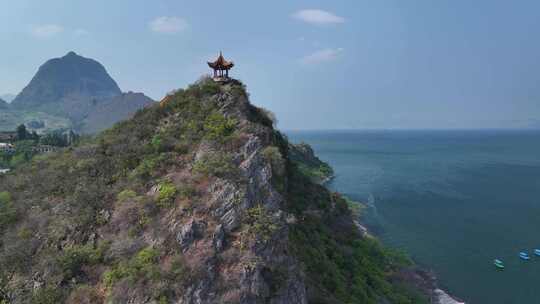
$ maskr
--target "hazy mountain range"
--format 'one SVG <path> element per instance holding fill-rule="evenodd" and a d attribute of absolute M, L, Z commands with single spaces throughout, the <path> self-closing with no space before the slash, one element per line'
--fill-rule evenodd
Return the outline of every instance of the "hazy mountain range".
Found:
<path fill-rule="evenodd" d="M 30 82 L 13 100 L 10 105 L 6 102 L 0 103 L 0 107 L 9 109 L 9 113 L 3 115 L 11 115 L 9 120 L 17 124 L 30 122 L 23 119 L 29 112 L 46 114 L 50 117 L 57 117 L 63 119 L 67 119 L 70 123 L 69 127 L 83 133 L 93 133 L 109 127 L 116 122 L 127 118 L 137 110 L 151 104 L 153 100 L 141 93 L 123 93 L 115 80 L 111 78 L 104 67 L 98 61 L 80 56 L 73 52 L 69 52 L 68 54 L 60 58 L 51 59 L 41 66 Z M 12 123 L 0 118 L 0 128 L 13 128 Z M 47 128 L 47 121 L 43 121 Z"/>

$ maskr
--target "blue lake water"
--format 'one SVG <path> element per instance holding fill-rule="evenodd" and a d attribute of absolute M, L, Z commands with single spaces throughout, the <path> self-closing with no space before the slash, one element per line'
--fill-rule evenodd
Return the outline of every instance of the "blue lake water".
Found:
<path fill-rule="evenodd" d="M 362 131 L 286 132 L 293 142 L 305 141 L 313 146 L 318 156 L 332 165 L 337 175 L 330 187 L 370 206 L 362 219 L 386 245 L 407 251 L 419 264 L 436 272 L 442 286 L 468 303 L 514 304 L 521 303 L 540 303 L 540 257 L 534 257 L 532 250 L 540 247 L 540 131 Z M 507 268 L 503 271 L 496 270 L 491 261 L 496 258 L 503 259 Z M 517 254 L 522 250 L 528 250 L 532 260 L 527 262 L 519 259 Z"/>

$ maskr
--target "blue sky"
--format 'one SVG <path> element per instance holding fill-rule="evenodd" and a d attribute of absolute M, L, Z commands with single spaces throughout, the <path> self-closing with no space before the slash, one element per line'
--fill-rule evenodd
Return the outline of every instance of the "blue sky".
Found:
<path fill-rule="evenodd" d="M 540 1 L 393 0 L 271 1 L 234 0 L 225 2 L 204 0 L 191 1 L 105 0 L 84 1 L 62 0 L 18 0 L 0 2 L 0 93 L 18 93 L 28 82 L 41 64 L 48 59 L 62 56 L 70 50 L 102 62 L 124 91 L 141 91 L 158 100 L 169 91 L 187 85 L 209 71 L 204 62 L 221 51 L 237 64 L 231 75 L 247 83 L 253 103 L 271 110 L 277 114 L 282 129 L 444 128 L 500 128 L 540 126 Z"/>

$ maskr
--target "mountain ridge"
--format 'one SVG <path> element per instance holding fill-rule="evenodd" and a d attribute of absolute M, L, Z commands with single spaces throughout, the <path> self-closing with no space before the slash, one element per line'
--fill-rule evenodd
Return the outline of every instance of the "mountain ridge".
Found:
<path fill-rule="evenodd" d="M 401 266 L 399 259 L 383 250 L 374 239 L 362 236 L 355 224 L 345 198 L 310 180 L 290 159 L 288 140 L 273 127 L 272 115 L 250 103 L 245 87 L 236 80 L 221 85 L 210 79 L 204 79 L 183 90 L 178 90 L 163 103 L 149 106 L 85 143 L 35 160 L 0 178 L 0 299 L 12 303 L 222 303 L 262 304 L 353 303 L 423 303 L 420 296 L 391 277 Z"/>

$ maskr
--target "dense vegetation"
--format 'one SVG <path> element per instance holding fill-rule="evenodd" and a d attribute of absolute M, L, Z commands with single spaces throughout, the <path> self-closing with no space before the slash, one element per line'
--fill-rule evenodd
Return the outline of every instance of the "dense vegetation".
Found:
<path fill-rule="evenodd" d="M 290 145 L 289 153 L 289 157 L 292 162 L 299 171 L 304 175 L 310 178 L 312 182 L 317 183 L 325 183 L 334 176 L 334 172 L 331 166 L 324 162 L 319 159 L 314 153 L 313 149 L 308 145 L 304 143 L 299 144 L 294 144 Z"/>
<path fill-rule="evenodd" d="M 405 257 L 383 248 L 376 239 L 369 237 L 360 237 L 357 229 L 351 220 L 351 212 L 347 200 L 337 193 L 331 193 L 310 181 L 308 176 L 304 175 L 301 170 L 291 169 L 289 177 L 289 204 L 292 211 L 302 218 L 291 230 L 291 242 L 294 253 L 305 263 L 305 269 L 309 279 L 312 303 L 378 303 L 382 297 L 393 303 L 428 303 L 426 299 L 410 285 L 400 284 L 391 284 L 388 280 L 392 273 L 410 265 L 410 261 Z"/>
<path fill-rule="evenodd" d="M 0 168 L 15 168 L 20 165 L 29 161 L 36 155 L 39 154 L 33 149 L 41 145 L 57 147 L 58 148 L 62 148 L 77 144 L 79 140 L 79 136 L 70 130 L 57 130 L 46 133 L 42 135 L 38 135 L 35 131 L 30 132 L 23 123 L 17 127 L 17 135 L 15 139 L 11 144 L 15 146 L 15 152 L 0 152 Z"/>
<path fill-rule="evenodd" d="M 150 107 L 137 113 L 133 119 L 123 122 L 74 148 L 65 149 L 49 156 L 37 157 L 17 169 L 15 173 L 0 178 L 0 303 L 124 303 L 131 299 L 168 303 L 183 296 L 193 284 L 203 277 L 206 265 L 187 253 L 183 246 L 191 240 L 168 229 L 179 220 L 203 218 L 206 226 L 215 225 L 210 214 L 214 212 L 207 186 L 218 180 L 237 185 L 245 185 L 237 160 L 239 147 L 245 144 L 250 134 L 271 130 L 262 156 L 271 166 L 274 187 L 284 196 L 287 205 L 282 207 L 294 217 L 287 229 L 290 249 L 303 266 L 311 303 L 378 303 L 382 298 L 394 303 L 423 303 L 421 297 L 409 289 L 391 281 L 390 276 L 405 262 L 386 251 L 374 239 L 361 237 L 353 223 L 350 211 L 344 199 L 312 181 L 289 157 L 289 144 L 279 132 L 272 130 L 272 120 L 264 111 L 249 105 L 242 107 L 225 102 L 218 107 L 222 93 L 234 100 L 247 97 L 245 90 L 238 81 L 225 87 L 209 80 L 203 80 L 186 89 L 177 91 L 167 103 Z M 274 215 L 261 205 L 256 205 L 244 211 L 242 224 L 228 236 L 230 249 L 217 258 L 223 267 L 234 265 L 248 249 L 273 243 L 281 228 Z M 279 268 L 270 268 L 271 293 L 276 292 L 286 282 L 287 273 Z M 247 270 L 255 261 L 246 261 L 243 265 Z M 220 288 L 225 291 L 229 287 L 225 281 Z M 192 220 L 186 227 L 196 227 Z M 195 256 L 205 256 L 205 250 Z"/>

